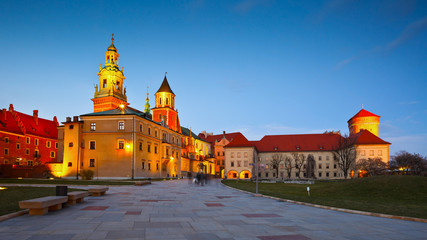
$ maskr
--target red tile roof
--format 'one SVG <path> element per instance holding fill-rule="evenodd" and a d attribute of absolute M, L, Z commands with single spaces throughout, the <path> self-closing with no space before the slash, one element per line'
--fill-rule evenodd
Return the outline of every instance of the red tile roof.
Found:
<path fill-rule="evenodd" d="M 347 121 L 349 122 L 353 119 L 359 117 L 381 117 L 368 111 L 364 109 L 363 109 L 361 110 L 351 118 Z"/>
<path fill-rule="evenodd" d="M 324 134 L 309 134 L 287 135 L 269 135 L 265 136 L 258 142 L 256 146 L 259 152 L 269 152 L 280 151 L 284 152 L 311 151 L 331 151 L 336 144 L 338 140 L 341 136 L 339 134 L 329 133 Z"/>
<path fill-rule="evenodd" d="M 385 141 L 375 135 L 369 131 L 367 130 L 361 130 L 360 132 L 354 135 L 354 136 L 356 139 L 356 140 L 355 144 L 359 145 L 364 144 L 388 144 L 390 145 L 391 143 Z"/>
<path fill-rule="evenodd" d="M 230 148 L 228 147 L 256 147 L 256 141 L 248 141 L 244 135 L 240 133 L 240 135 L 236 135 L 236 137 L 228 144 L 224 147 Z"/>
<path fill-rule="evenodd" d="M 57 122 L 41 118 L 38 118 L 38 123 L 36 123 L 34 118 L 32 115 L 28 115 L 14 110 L 12 105 L 12 111 L 8 111 L 5 109 L 0 112 L 0 131 L 8 132 L 25 135 L 28 134 L 53 139 L 57 139 L 58 135 L 57 128 Z"/>
<path fill-rule="evenodd" d="M 199 137 L 204 140 L 211 143 L 212 146 L 214 146 L 216 140 L 218 142 L 220 141 L 225 137 L 228 141 L 232 141 L 231 140 L 236 138 L 237 137 L 243 136 L 244 137 L 242 133 L 238 132 L 233 132 L 235 133 L 229 133 L 214 135 L 210 135 L 206 137 L 205 136 L 203 133 L 199 133 Z"/>

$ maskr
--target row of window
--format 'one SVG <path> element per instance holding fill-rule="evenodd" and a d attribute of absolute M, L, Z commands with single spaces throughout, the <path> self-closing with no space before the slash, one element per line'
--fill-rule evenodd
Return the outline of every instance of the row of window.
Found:
<path fill-rule="evenodd" d="M 118 130 L 125 130 L 125 122 L 123 121 L 119 121 L 118 124 Z M 172 143 L 179 145 L 179 137 L 173 136 L 172 137 Z M 96 124 L 97 123 L 93 122 L 91 123 L 90 124 L 90 130 L 92 131 L 96 131 Z M 169 135 L 165 133 L 163 133 L 163 140 L 165 140 L 169 141 Z M 141 122 L 139 125 L 139 132 L 143 132 L 143 125 Z M 155 130 L 154 133 L 154 137 L 158 138 L 158 130 Z M 148 135 L 151 135 L 151 127 L 148 127 L 147 129 Z M 72 126 L 71 124 L 70 127 Z"/>
<path fill-rule="evenodd" d="M 248 161 L 243 161 L 243 167 L 248 167 L 249 164 Z M 237 165 L 236 165 L 238 167 L 242 167 L 242 161 L 236 161 Z M 231 168 L 232 167 L 234 167 L 235 165 L 235 163 L 234 161 L 230 161 Z"/>
<path fill-rule="evenodd" d="M 46 141 L 46 146 L 47 148 L 51 148 L 51 141 Z M 30 137 L 26 137 L 26 144 L 31 144 L 31 140 Z M 34 145 L 38 146 L 39 144 L 39 139 L 35 138 L 34 141 Z M 4 140 L 5 143 L 8 144 L 10 143 L 10 139 L 7 137 L 5 137 Z M 20 143 L 16 143 L 16 148 L 19 149 L 20 149 Z M 55 145 L 55 148 L 58 148 L 58 143 L 56 141 Z"/>
<path fill-rule="evenodd" d="M 89 167 L 95 167 L 95 159 L 89 159 Z M 146 164 L 144 160 L 141 165 L 143 171 L 144 170 L 146 169 Z M 150 161 L 147 165 L 147 169 L 150 170 L 151 170 L 151 165 Z M 156 170 L 159 170 L 159 163 L 156 163 Z M 72 167 L 72 162 L 68 162 L 68 167 Z M 84 167 L 83 162 L 81 162 L 81 167 Z M 32 164 L 32 161 L 31 162 Z"/>
<path fill-rule="evenodd" d="M 241 158 L 242 155 L 241 152 L 239 152 L 236 154 L 237 156 L 237 158 Z M 246 152 L 245 151 L 243 155 L 245 159 L 246 158 L 248 157 L 248 153 Z M 233 152 L 231 152 L 231 158 L 234 158 L 235 156 L 235 153 Z"/>
<path fill-rule="evenodd" d="M 362 156 L 366 156 L 366 150 L 360 150 L 360 155 Z M 373 150 L 369 150 L 369 156 L 375 156 L 375 151 Z M 382 156 L 382 150 L 377 150 L 377 156 Z"/>
<path fill-rule="evenodd" d="M 34 150 L 34 157 L 40 157 L 39 150 Z M 4 148 L 4 155 L 9 155 L 10 152 L 8 148 Z M 53 151 L 50 152 L 50 157 L 53 158 L 55 158 L 55 152 Z M 27 152 L 24 154 L 29 155 L 30 155 L 30 149 L 27 148 L 25 152 Z"/>

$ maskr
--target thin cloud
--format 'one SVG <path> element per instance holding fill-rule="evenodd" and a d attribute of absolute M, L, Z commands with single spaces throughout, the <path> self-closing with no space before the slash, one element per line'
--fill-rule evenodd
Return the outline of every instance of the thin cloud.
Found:
<path fill-rule="evenodd" d="M 425 17 L 408 25 L 401 33 L 398 37 L 386 45 L 384 48 L 385 51 L 389 51 L 410 40 L 414 38 L 421 33 L 427 29 L 427 16 L 425 16 Z"/>
<path fill-rule="evenodd" d="M 414 101 L 400 102 L 398 103 L 401 105 L 414 105 L 420 103 L 419 101 L 414 100 Z"/>
<path fill-rule="evenodd" d="M 362 52 L 361 54 L 350 57 L 336 64 L 334 68 L 336 70 L 341 68 L 355 60 L 374 53 L 381 52 L 387 52 L 392 50 L 412 39 L 427 29 L 427 15 L 421 19 L 411 23 L 400 33 L 398 37 L 383 46 L 378 46 L 372 49 Z"/>

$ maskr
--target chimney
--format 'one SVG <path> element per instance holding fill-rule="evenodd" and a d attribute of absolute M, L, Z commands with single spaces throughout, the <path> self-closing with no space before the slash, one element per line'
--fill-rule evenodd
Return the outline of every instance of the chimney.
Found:
<path fill-rule="evenodd" d="M 7 110 L 4 108 L 3 107 L 2 112 L 4 121 L 8 120 L 7 119 L 7 115 L 5 114 L 7 114 Z"/>
<path fill-rule="evenodd" d="M 71 117 L 66 117 L 66 122 L 71 122 Z"/>
<path fill-rule="evenodd" d="M 223 137 L 225 138 L 226 131 L 223 131 Z"/>
<path fill-rule="evenodd" d="M 79 121 L 79 117 L 77 116 L 73 116 L 73 122 L 78 122 Z"/>
<path fill-rule="evenodd" d="M 9 108 L 9 112 L 13 112 L 14 110 L 13 104 L 10 104 Z"/>
<path fill-rule="evenodd" d="M 33 110 L 33 118 L 36 124 L 37 126 L 38 124 L 38 110 Z"/>
<path fill-rule="evenodd" d="M 58 117 L 54 116 L 53 121 L 55 122 L 56 126 L 59 126 L 59 124 L 57 120 L 57 118 Z"/>

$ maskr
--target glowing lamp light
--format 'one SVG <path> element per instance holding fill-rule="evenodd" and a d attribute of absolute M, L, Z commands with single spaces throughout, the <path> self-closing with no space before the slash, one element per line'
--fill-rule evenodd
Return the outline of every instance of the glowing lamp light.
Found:
<path fill-rule="evenodd" d="M 128 144 L 126 144 L 126 148 L 129 149 L 130 149 L 130 145 Z"/>
<path fill-rule="evenodd" d="M 124 104 L 121 104 L 118 106 L 122 109 L 124 109 L 125 105 L 124 107 Z"/>
<path fill-rule="evenodd" d="M 8 188 L 2 187 L 0 187 L 0 190 L 4 190 Z"/>

